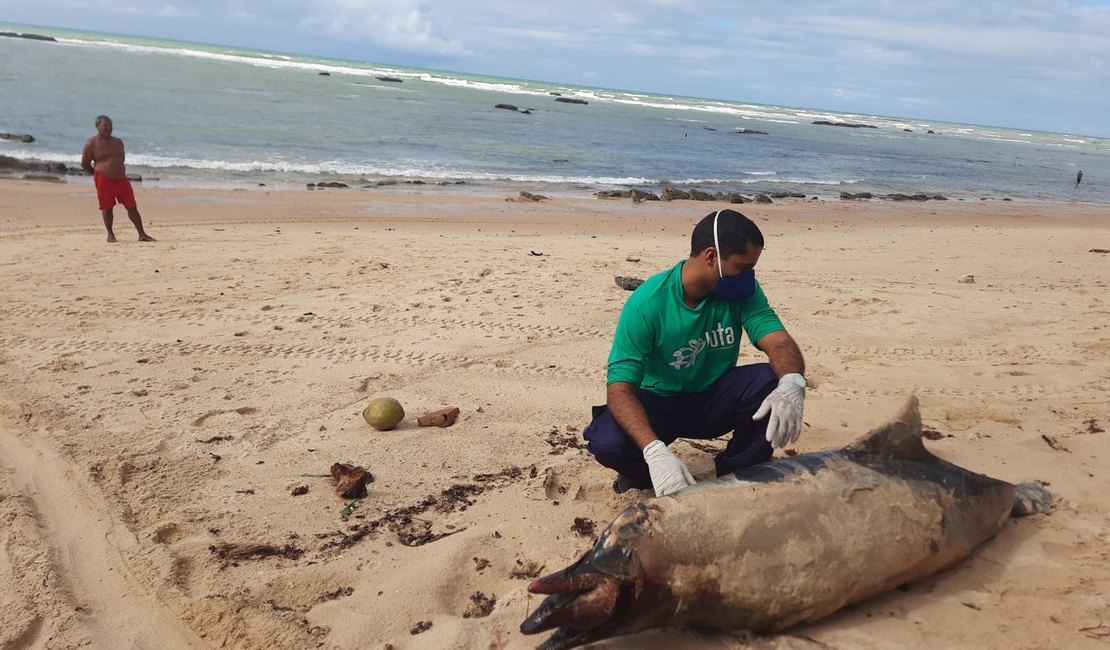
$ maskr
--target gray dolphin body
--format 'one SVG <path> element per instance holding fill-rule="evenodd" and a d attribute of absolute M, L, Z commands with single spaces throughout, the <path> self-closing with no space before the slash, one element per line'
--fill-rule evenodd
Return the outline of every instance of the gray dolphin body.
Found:
<path fill-rule="evenodd" d="M 700 483 L 672 497 L 648 499 L 626 508 L 606 529 L 595 546 L 573 565 L 529 584 L 529 592 L 549 595 L 520 627 L 525 635 L 558 628 L 539 650 L 563 650 L 606 638 L 667 626 L 698 625 L 722 629 L 772 632 L 826 617 L 842 607 L 952 566 L 997 532 L 1009 517 L 1049 511 L 1052 499 L 1039 484 L 1015 485 L 967 470 L 932 456 L 923 446 L 917 399 L 912 397 L 895 420 L 841 449 L 800 455 L 741 470 L 732 475 Z"/>

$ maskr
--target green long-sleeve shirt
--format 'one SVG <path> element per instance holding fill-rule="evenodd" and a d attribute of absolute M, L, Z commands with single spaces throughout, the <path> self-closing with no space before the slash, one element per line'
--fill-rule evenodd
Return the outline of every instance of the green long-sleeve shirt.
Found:
<path fill-rule="evenodd" d="M 632 293 L 621 312 L 608 362 L 607 383 L 626 382 L 660 395 L 701 392 L 707 389 L 726 372 L 735 366 L 739 356 L 741 330 L 747 334 L 749 341 L 757 341 L 767 334 L 785 329 L 768 302 L 757 281 L 753 296 L 740 304 L 715 299 L 711 294 L 693 309 L 685 303 L 681 272 L 685 260 L 668 270 L 651 277 Z"/>

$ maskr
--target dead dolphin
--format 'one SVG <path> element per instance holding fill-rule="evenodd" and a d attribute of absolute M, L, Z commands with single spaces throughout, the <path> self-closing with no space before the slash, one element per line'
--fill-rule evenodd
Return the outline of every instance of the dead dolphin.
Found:
<path fill-rule="evenodd" d="M 606 529 L 595 546 L 573 565 L 529 584 L 529 592 L 549 595 L 520 626 L 525 635 L 558 628 L 539 650 L 564 650 L 602 639 L 664 626 L 697 625 L 722 629 L 773 632 L 830 615 L 842 607 L 951 566 L 997 532 L 1009 517 L 1049 511 L 1052 497 L 1038 483 L 1016 485 L 975 473 L 935 457 L 923 447 L 918 401 L 912 396 L 896 419 L 841 449 L 800 455 L 755 466 L 715 480 L 704 481 L 672 497 L 648 499 L 626 508 Z"/>

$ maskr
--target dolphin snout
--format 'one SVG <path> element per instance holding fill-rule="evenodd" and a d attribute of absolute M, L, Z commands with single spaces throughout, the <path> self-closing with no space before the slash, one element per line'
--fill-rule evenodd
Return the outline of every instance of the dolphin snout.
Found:
<path fill-rule="evenodd" d="M 521 633 L 534 634 L 562 626 L 580 631 L 591 630 L 611 620 L 617 605 L 620 594 L 620 582 L 611 576 L 599 573 L 587 573 L 572 575 L 562 571 L 534 581 L 528 587 L 529 593 L 549 594 L 540 605 L 521 625 Z"/>

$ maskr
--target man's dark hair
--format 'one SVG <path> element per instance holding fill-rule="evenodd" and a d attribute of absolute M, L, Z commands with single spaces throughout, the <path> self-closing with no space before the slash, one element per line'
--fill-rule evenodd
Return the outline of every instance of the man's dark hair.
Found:
<path fill-rule="evenodd" d="M 106 115 L 100 115 L 96 117 L 94 122 L 94 126 L 99 126 L 102 122 L 106 121 L 110 121 L 110 117 Z"/>
<path fill-rule="evenodd" d="M 746 254 L 749 243 L 761 248 L 764 247 L 764 238 L 757 225 L 744 215 L 734 210 L 727 209 L 721 211 L 708 214 L 695 226 L 691 239 L 691 257 L 698 255 L 706 249 L 714 246 L 714 219 L 717 218 L 717 230 L 720 247 L 718 254 L 724 259 L 736 254 Z"/>

